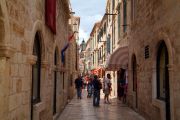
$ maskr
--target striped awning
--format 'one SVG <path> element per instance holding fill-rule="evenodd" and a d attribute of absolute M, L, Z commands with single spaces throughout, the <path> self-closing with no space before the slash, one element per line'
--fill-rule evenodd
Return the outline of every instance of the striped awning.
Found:
<path fill-rule="evenodd" d="M 121 69 L 119 68 L 127 69 L 128 65 L 128 46 L 123 46 L 125 47 L 120 47 L 115 50 L 109 57 L 106 64 L 106 71 L 115 71 Z"/>

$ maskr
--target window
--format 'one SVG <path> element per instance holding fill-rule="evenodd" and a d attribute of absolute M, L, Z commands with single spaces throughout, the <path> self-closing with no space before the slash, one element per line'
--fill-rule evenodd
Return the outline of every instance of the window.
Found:
<path fill-rule="evenodd" d="M 120 40 L 120 35 L 121 29 L 120 31 L 121 27 L 121 18 L 120 9 L 120 5 L 118 8 L 118 37 Z"/>
<path fill-rule="evenodd" d="M 104 25 L 104 34 L 106 34 L 106 22 Z"/>
<path fill-rule="evenodd" d="M 136 93 L 137 89 L 137 69 L 136 56 L 134 55 L 133 54 L 132 63 L 133 77 L 133 91 L 135 91 Z"/>
<path fill-rule="evenodd" d="M 94 64 L 94 52 L 93 54 L 93 66 Z"/>
<path fill-rule="evenodd" d="M 107 48 L 107 53 L 110 53 L 111 47 L 110 35 L 109 37 L 108 35 L 107 40 L 107 46 L 106 44 Z"/>
<path fill-rule="evenodd" d="M 35 36 L 34 44 L 33 49 L 33 56 L 34 54 L 37 58 L 37 59 L 36 63 L 32 66 L 32 103 L 35 104 L 39 102 L 40 102 L 40 82 L 41 76 L 40 78 L 41 72 L 41 51 L 40 42 L 40 38 L 38 34 L 38 32 Z"/>
<path fill-rule="evenodd" d="M 108 12 L 109 14 L 110 12 L 110 5 L 109 3 Z M 108 15 L 109 21 L 110 23 L 111 20 L 110 15 L 109 17 Z"/>
<path fill-rule="evenodd" d="M 136 10 L 136 0 L 131 0 L 131 20 L 134 21 L 135 20 Z"/>
<path fill-rule="evenodd" d="M 98 43 L 100 40 L 100 32 L 97 37 L 98 37 Z"/>
<path fill-rule="evenodd" d="M 53 115 L 57 114 L 56 113 L 56 107 L 57 103 L 56 105 L 57 91 L 57 72 L 58 71 L 54 70 L 54 85 L 53 98 Z M 57 64 L 58 58 L 57 60 L 58 56 L 57 58 L 58 54 L 57 49 L 55 50 L 54 59 L 54 64 L 57 68 Z"/>
<path fill-rule="evenodd" d="M 112 10 L 114 10 L 115 4 L 115 0 L 112 0 Z"/>
<path fill-rule="evenodd" d="M 115 40 L 116 33 L 115 29 L 116 30 L 115 22 L 114 21 L 113 30 L 114 28 L 113 33 L 113 42 L 114 40 L 113 45 L 113 51 L 115 49 L 116 39 Z"/>
<path fill-rule="evenodd" d="M 76 58 L 76 63 L 75 66 L 77 72 L 78 69 L 78 51 L 77 53 L 78 49 L 78 45 L 76 43 L 76 48 L 75 52 Z"/>
<path fill-rule="evenodd" d="M 169 85 L 168 76 L 169 78 L 168 73 L 168 66 L 167 68 L 168 62 L 168 53 L 167 48 L 164 42 L 162 42 L 158 50 L 157 63 L 157 98 L 165 101 L 166 97 L 168 96 L 165 96 L 169 94 L 167 90 L 169 89 L 168 86 L 169 88 L 168 83 Z"/>
<path fill-rule="evenodd" d="M 123 24 L 124 28 L 123 26 L 123 32 L 126 32 L 127 28 L 127 1 L 125 0 L 123 2 Z"/>

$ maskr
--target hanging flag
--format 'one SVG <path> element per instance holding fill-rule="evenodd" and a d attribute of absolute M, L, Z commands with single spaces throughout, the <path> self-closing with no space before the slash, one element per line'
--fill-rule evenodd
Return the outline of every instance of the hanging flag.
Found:
<path fill-rule="evenodd" d="M 61 51 L 61 61 L 64 65 L 65 61 L 65 51 L 66 51 L 70 44 L 71 40 L 73 40 L 73 39 L 75 32 L 68 38 L 68 42 Z"/>
<path fill-rule="evenodd" d="M 56 33 L 56 0 L 46 0 L 45 3 L 45 17 L 46 25 L 50 28 L 53 33 Z"/>

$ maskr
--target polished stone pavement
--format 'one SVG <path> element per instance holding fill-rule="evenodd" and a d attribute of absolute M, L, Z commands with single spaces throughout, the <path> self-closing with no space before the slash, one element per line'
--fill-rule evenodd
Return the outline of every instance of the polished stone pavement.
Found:
<path fill-rule="evenodd" d="M 59 120 L 145 120 L 139 114 L 135 112 L 126 105 L 121 103 L 119 100 L 115 99 L 111 99 L 111 104 L 106 104 L 102 103 L 104 102 L 102 98 L 100 102 L 100 107 L 93 107 L 92 102 L 92 98 L 86 98 L 86 94 L 84 90 L 84 94 L 83 99 L 79 100 L 76 98 L 73 99 L 66 107 L 58 119 Z"/>

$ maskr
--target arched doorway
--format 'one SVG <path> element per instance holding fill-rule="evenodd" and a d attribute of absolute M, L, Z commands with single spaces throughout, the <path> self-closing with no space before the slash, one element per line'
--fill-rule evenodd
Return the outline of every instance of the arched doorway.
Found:
<path fill-rule="evenodd" d="M 53 97 L 53 114 L 54 116 L 57 112 L 56 108 L 57 110 L 57 71 L 55 68 L 54 73 L 54 84 Z M 57 67 L 58 63 L 58 51 L 56 48 L 54 55 L 54 66 Z"/>
<path fill-rule="evenodd" d="M 133 91 L 135 94 L 135 108 L 138 108 L 138 96 L 137 83 L 137 64 L 136 57 L 134 54 L 132 57 L 132 73 L 133 77 L 132 75 L 133 85 Z"/>
<path fill-rule="evenodd" d="M 169 59 L 167 47 L 164 41 L 163 40 L 160 44 L 159 49 L 158 47 L 157 58 L 157 99 L 164 101 L 166 106 L 165 105 L 166 109 L 166 120 L 170 120 L 170 96 L 169 79 L 169 74 L 168 69 Z"/>
<path fill-rule="evenodd" d="M 33 106 L 41 101 L 40 94 L 40 88 L 41 72 L 41 49 L 40 38 L 41 40 L 39 33 L 37 32 L 35 36 L 33 48 L 33 55 L 37 57 L 36 63 L 32 66 L 32 86 L 31 101 L 31 120 L 33 120 Z"/>

